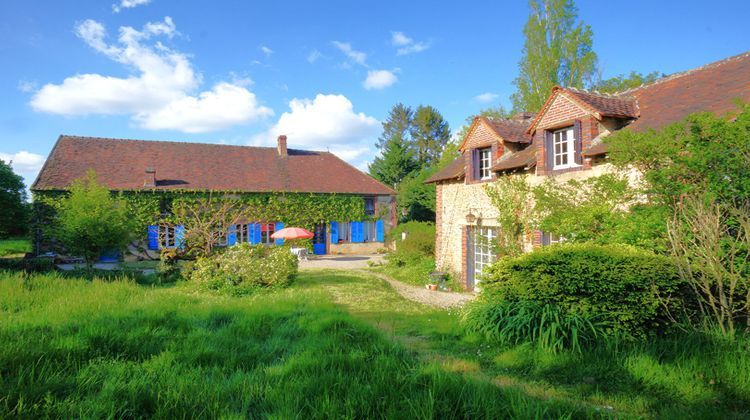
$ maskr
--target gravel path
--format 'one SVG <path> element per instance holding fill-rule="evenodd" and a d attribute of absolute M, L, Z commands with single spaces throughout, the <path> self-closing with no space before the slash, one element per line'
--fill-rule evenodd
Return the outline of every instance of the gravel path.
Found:
<path fill-rule="evenodd" d="M 396 280 L 384 274 L 370 271 L 358 270 L 359 271 L 378 278 L 390 284 L 394 289 L 398 293 L 406 299 L 428 305 L 443 308 L 454 308 L 463 306 L 466 303 L 474 299 L 477 295 L 470 293 L 444 292 L 438 291 L 432 291 L 421 287 L 409 285 Z"/>
<path fill-rule="evenodd" d="M 380 265 L 383 261 L 383 255 L 327 255 L 325 256 L 309 256 L 308 260 L 299 261 L 299 270 L 310 269 L 342 269 L 344 270 L 368 268 L 368 262 Z"/>

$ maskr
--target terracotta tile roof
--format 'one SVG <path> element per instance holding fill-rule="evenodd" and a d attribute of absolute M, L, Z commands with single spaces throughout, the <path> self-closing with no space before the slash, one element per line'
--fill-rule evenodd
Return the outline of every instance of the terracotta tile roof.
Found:
<path fill-rule="evenodd" d="M 580 103 L 583 103 L 586 107 L 604 117 L 631 118 L 637 118 L 639 115 L 637 104 L 633 97 L 609 95 L 596 92 L 585 91 L 571 88 L 559 88 L 561 89 Z"/>
<path fill-rule="evenodd" d="M 433 175 L 424 182 L 427 183 L 433 183 L 443 181 L 454 180 L 458 180 L 462 179 L 465 175 L 465 164 L 463 155 L 458 157 L 444 168 Z"/>
<path fill-rule="evenodd" d="M 742 54 L 695 69 L 665 77 L 652 83 L 623 93 L 637 98 L 641 116 L 627 128 L 639 131 L 651 128 L 655 129 L 683 119 L 691 113 L 707 111 L 720 116 L 736 109 L 735 99 L 750 102 L 750 51 Z"/>
<path fill-rule="evenodd" d="M 503 119 L 497 119 L 485 118 L 485 119 L 489 125 L 504 141 L 516 143 L 531 143 L 531 137 L 526 133 L 526 129 L 529 127 L 530 119 L 523 120 Z"/>
<path fill-rule="evenodd" d="M 517 152 L 505 155 L 493 166 L 492 171 L 500 171 L 536 166 L 536 148 L 533 146 L 529 146 L 522 150 Z"/>
<path fill-rule="evenodd" d="M 201 190 L 259 192 L 285 191 L 297 192 L 370 194 L 392 195 L 396 192 L 377 181 L 330 153 L 289 149 L 286 157 L 279 156 L 276 148 L 238 146 L 177 142 L 132 140 L 61 135 L 58 140 L 31 190 L 64 190 L 75 180 L 91 169 L 96 171 L 99 181 L 113 190 L 143 190 L 147 167 L 156 170 L 156 190 Z"/>
<path fill-rule="evenodd" d="M 736 109 L 735 100 L 750 102 L 750 51 L 699 68 L 665 77 L 649 84 L 620 93 L 619 95 L 636 98 L 640 116 L 623 129 L 639 131 L 650 129 L 658 129 L 664 126 L 681 120 L 694 112 L 711 112 L 717 115 L 724 115 Z M 598 143 L 584 151 L 584 155 L 591 156 L 607 153 L 606 143 Z"/>

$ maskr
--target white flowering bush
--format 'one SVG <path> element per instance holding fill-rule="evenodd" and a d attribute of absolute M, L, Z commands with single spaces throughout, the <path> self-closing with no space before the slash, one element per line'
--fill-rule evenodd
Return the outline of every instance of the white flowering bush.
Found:
<path fill-rule="evenodd" d="M 199 258 L 193 266 L 193 270 L 190 274 L 190 279 L 199 284 L 203 289 L 225 292 L 236 295 L 248 294 L 263 288 L 287 287 L 297 275 L 298 263 L 297 259 L 287 246 L 273 247 L 243 243 L 229 248 L 220 253 L 207 257 Z"/>

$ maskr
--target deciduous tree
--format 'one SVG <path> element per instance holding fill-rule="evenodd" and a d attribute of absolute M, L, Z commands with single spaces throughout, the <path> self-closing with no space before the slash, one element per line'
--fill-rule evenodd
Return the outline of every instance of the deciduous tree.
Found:
<path fill-rule="evenodd" d="M 525 39 L 522 58 L 519 64 L 520 75 L 514 81 L 518 91 L 512 95 L 513 108 L 515 112 L 539 110 L 555 85 L 581 88 L 592 81 L 596 69 L 597 57 L 592 48 L 592 39 L 593 35 L 591 27 L 578 20 L 577 10 L 572 0 L 530 0 L 529 4 L 531 11 L 523 31 Z"/>
<path fill-rule="evenodd" d="M 28 217 L 29 209 L 27 202 L 26 204 L 27 196 L 25 187 L 22 177 L 14 172 L 9 162 L 7 163 L 0 159 L 0 238 L 15 235 L 21 235 L 27 232 Z"/>

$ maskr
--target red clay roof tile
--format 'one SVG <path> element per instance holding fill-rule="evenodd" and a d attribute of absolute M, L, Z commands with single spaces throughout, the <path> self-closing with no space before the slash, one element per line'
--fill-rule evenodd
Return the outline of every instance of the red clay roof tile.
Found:
<path fill-rule="evenodd" d="M 61 135 L 58 140 L 31 190 L 65 190 L 74 180 L 83 176 L 90 169 L 95 170 L 99 181 L 113 190 L 143 190 L 146 168 L 156 169 L 156 190 L 204 190 L 250 192 L 298 192 L 392 195 L 396 192 L 330 153 L 289 149 L 287 158 L 279 156 L 276 148 L 255 147 L 176 142 L 132 140 Z"/>

